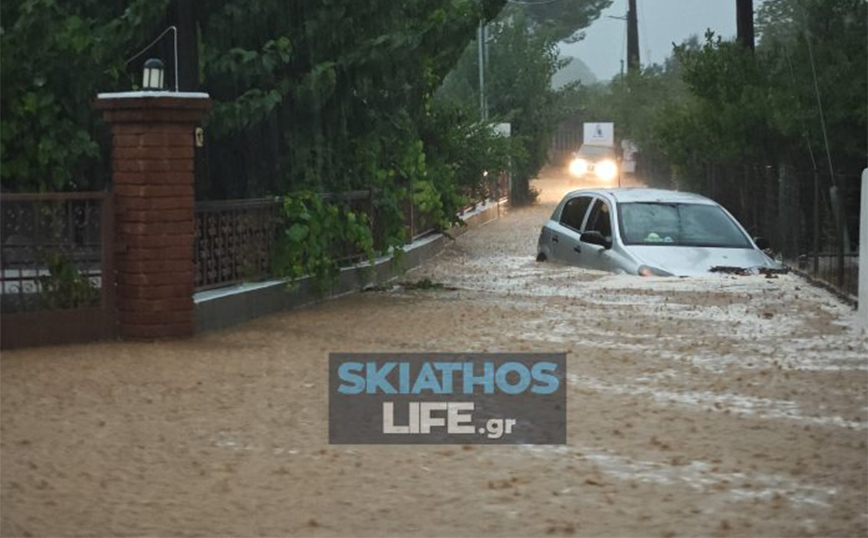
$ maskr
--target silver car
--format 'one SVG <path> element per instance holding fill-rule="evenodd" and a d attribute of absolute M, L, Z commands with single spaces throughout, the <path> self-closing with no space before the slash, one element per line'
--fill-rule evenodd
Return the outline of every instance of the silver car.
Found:
<path fill-rule="evenodd" d="M 593 269 L 644 276 L 693 276 L 707 274 L 712 270 L 778 270 L 782 267 L 759 248 L 768 248 L 760 238 L 754 242 L 735 218 L 716 202 L 695 194 L 657 189 L 629 188 L 624 189 L 588 189 L 573 191 L 566 195 L 542 229 L 538 244 L 538 261 L 546 260 Z"/>

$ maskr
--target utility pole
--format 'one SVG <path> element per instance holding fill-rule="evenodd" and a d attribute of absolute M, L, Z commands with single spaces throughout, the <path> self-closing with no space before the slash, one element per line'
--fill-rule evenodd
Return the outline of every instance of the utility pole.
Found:
<path fill-rule="evenodd" d="M 736 0 L 737 16 L 737 39 L 740 44 L 745 47 L 754 50 L 755 45 L 754 26 L 754 17 L 753 0 Z"/>
<path fill-rule="evenodd" d="M 638 30 L 638 22 L 636 0 L 629 0 L 629 8 L 627 16 L 627 63 L 629 72 L 638 72 L 640 67 L 639 37 Z"/>
<path fill-rule="evenodd" d="M 479 90 L 480 112 L 482 121 L 486 121 L 488 117 L 486 94 L 485 93 L 485 67 L 487 54 L 485 49 L 486 24 L 481 20 L 478 30 L 478 53 L 479 75 Z"/>

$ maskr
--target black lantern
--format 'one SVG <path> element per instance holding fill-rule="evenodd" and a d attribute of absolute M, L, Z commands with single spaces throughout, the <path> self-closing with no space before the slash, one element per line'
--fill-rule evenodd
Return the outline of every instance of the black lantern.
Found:
<path fill-rule="evenodd" d="M 144 65 L 142 86 L 143 90 L 149 90 L 154 91 L 163 90 L 164 78 L 164 65 L 162 60 L 152 58 L 145 61 Z"/>

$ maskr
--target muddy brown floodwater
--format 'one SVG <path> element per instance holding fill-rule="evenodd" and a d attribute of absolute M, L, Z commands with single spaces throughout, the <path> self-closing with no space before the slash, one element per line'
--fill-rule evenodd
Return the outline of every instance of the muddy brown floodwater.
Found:
<path fill-rule="evenodd" d="M 853 312 L 834 297 L 791 275 L 778 278 L 719 276 L 697 279 L 647 279 L 610 275 L 533 261 L 538 230 L 570 183 L 551 173 L 538 181 L 542 203 L 463 234 L 435 260 L 403 277 L 445 284 L 447 289 L 402 287 L 353 295 L 182 341 L 150 343 L 112 343 L 3 352 L 0 530 L 4 536 L 289 536 L 565 536 L 866 536 L 868 494 L 866 434 L 868 423 L 868 343 L 851 329 Z M 568 443 L 564 446 L 329 446 L 327 442 L 327 353 L 334 351 L 531 351 L 568 353 Z"/>

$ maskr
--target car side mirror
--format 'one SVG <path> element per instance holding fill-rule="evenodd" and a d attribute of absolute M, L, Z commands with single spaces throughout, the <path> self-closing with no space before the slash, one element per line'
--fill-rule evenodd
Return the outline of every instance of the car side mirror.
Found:
<path fill-rule="evenodd" d="M 771 248 L 771 244 L 767 238 L 761 237 L 755 237 L 754 242 L 756 246 L 759 250 L 767 250 Z"/>
<path fill-rule="evenodd" d="M 596 245 L 601 246 L 606 249 L 608 249 L 612 247 L 611 239 L 605 236 L 598 231 L 586 231 L 580 234 L 580 241 L 587 243 Z"/>

